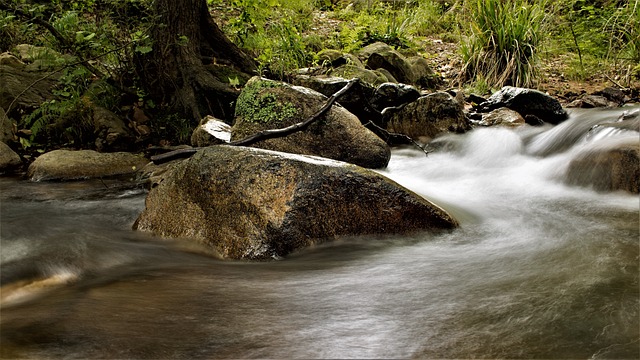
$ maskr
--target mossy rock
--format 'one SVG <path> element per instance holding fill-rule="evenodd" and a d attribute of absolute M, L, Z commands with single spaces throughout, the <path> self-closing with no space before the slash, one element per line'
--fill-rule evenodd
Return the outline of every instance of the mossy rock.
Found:
<path fill-rule="evenodd" d="M 385 142 L 363 126 L 357 117 L 341 106 L 335 105 L 304 130 L 282 137 L 261 141 L 252 146 L 271 150 L 308 155 L 314 155 L 347 162 L 369 168 L 385 168 L 390 158 L 390 149 Z M 327 96 L 307 88 L 255 77 L 249 81 L 237 101 L 235 122 L 232 131 L 232 141 L 239 140 L 265 130 L 278 129 L 305 121 L 317 112 L 327 102 Z"/>
<path fill-rule="evenodd" d="M 346 64 L 334 69 L 329 72 L 328 74 L 335 77 L 341 77 L 347 79 L 359 78 L 361 80 L 375 87 L 383 83 L 391 81 L 383 73 L 379 71 L 366 69 L 352 64 Z"/>

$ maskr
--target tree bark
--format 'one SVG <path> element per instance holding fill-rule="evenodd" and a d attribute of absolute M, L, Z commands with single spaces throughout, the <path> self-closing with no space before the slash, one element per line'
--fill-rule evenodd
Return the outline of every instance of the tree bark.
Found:
<path fill-rule="evenodd" d="M 230 104 L 239 96 L 237 90 L 215 78 L 211 73 L 206 70 L 203 58 L 211 59 L 211 55 L 223 62 L 231 64 L 241 71 L 251 74 L 256 70 L 256 63 L 224 35 L 209 14 L 206 0 L 154 0 L 154 12 L 158 19 L 157 24 L 152 32 L 153 47 L 150 64 L 143 73 L 144 79 L 153 96 L 177 112 L 199 121 L 205 114 L 212 114 L 218 117 L 228 119 L 232 116 Z"/>

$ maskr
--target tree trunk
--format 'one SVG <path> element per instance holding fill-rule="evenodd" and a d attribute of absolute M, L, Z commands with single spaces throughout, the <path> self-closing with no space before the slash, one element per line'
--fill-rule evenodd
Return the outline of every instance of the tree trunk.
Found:
<path fill-rule="evenodd" d="M 211 62 L 212 57 L 219 61 L 233 65 L 241 71 L 251 74 L 256 70 L 255 62 L 230 41 L 215 23 L 208 12 L 206 0 L 155 0 L 154 5 L 155 14 L 158 18 L 156 27 L 152 30 L 152 38 L 154 45 L 150 63 L 146 67 L 143 77 L 153 96 L 174 111 L 198 120 L 208 113 L 227 120 L 232 116 L 231 105 L 238 96 L 237 90 L 219 80 L 206 70 L 203 60 Z"/>

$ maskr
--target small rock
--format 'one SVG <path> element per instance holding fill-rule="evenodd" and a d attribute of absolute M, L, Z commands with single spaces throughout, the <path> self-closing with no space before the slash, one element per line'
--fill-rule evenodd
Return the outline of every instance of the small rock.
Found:
<path fill-rule="evenodd" d="M 525 125 L 525 119 L 517 112 L 509 109 L 505 107 L 494 110 L 487 114 L 483 114 L 482 119 L 479 125 L 484 126 L 503 126 L 514 127 L 518 126 Z"/>
<path fill-rule="evenodd" d="M 227 143 L 231 140 L 231 126 L 212 116 L 207 116 L 201 120 L 199 126 L 194 129 L 191 138 L 191 145 L 195 147 L 203 147 Z"/>
<path fill-rule="evenodd" d="M 10 147 L 3 142 L 0 141 L 0 173 L 5 173 L 3 172 L 11 171 L 17 168 L 23 164 L 18 154 L 13 151 Z"/>

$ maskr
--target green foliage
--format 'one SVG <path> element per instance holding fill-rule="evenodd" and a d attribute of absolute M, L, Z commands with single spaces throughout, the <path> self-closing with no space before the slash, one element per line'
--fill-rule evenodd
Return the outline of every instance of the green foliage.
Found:
<path fill-rule="evenodd" d="M 57 86 L 52 92 L 57 98 L 46 102 L 33 112 L 21 119 L 20 127 L 30 130 L 31 135 L 28 141 L 23 140 L 22 144 L 25 148 L 35 144 L 66 142 L 68 144 L 74 144 L 78 145 L 88 143 L 93 133 L 93 126 L 90 112 L 89 99 L 83 96 L 90 84 L 90 74 L 84 67 L 72 67 L 64 69 Z"/>
<path fill-rule="evenodd" d="M 93 130 L 93 125 L 91 115 L 91 111 L 86 99 L 76 98 L 70 98 L 61 100 L 51 100 L 44 103 L 36 110 L 22 119 L 20 126 L 29 130 L 31 134 L 29 139 L 21 139 L 21 143 L 24 149 L 32 146 L 39 145 L 49 145 L 54 144 L 82 146 L 87 144 L 92 140 Z"/>
<path fill-rule="evenodd" d="M 470 33 L 468 39 L 461 44 L 461 52 L 464 64 L 462 76 L 466 79 L 473 79 L 480 75 L 492 86 L 500 87 L 504 85 L 531 87 L 535 84 L 537 71 L 536 63 L 540 48 L 542 25 L 545 17 L 544 3 L 538 2 L 530 3 L 525 0 L 477 0 L 469 5 L 469 13 Z"/>
<path fill-rule="evenodd" d="M 554 5 L 551 11 L 554 15 L 552 29 L 548 44 L 550 55 L 556 57 L 570 55 L 569 60 L 565 62 L 567 76 L 575 80 L 584 80 L 594 75 L 613 71 L 619 74 L 634 67 L 640 60 L 640 2 L 636 0 L 623 2 L 607 0 L 568 0 Z"/>
<path fill-rule="evenodd" d="M 287 73 L 297 68 L 309 65 L 312 60 L 312 51 L 307 50 L 307 44 L 311 44 L 300 35 L 310 27 L 314 2 L 307 0 L 302 1 L 284 0 L 235 0 L 231 2 L 239 14 L 232 18 L 224 29 L 238 45 L 254 55 L 259 64 L 260 72 L 277 78 L 284 79 Z"/>
<path fill-rule="evenodd" d="M 393 8 L 390 4 L 379 2 L 372 6 L 370 6 L 361 11 L 356 11 L 350 8 L 337 13 L 338 17 L 345 21 L 341 27 L 338 39 L 338 47 L 347 52 L 351 52 L 375 42 L 381 41 L 393 46 L 405 48 L 410 47 L 409 24 L 413 21 L 412 16 L 405 6 L 404 11 L 399 11 Z"/>
<path fill-rule="evenodd" d="M 184 118 L 177 114 L 164 114 L 151 118 L 150 125 L 152 129 L 154 129 L 155 136 L 160 140 L 168 141 L 172 144 L 186 144 L 190 143 L 190 138 L 194 127 L 198 124 L 194 124 L 192 120 Z"/>
<path fill-rule="evenodd" d="M 294 104 L 280 100 L 268 89 L 280 88 L 284 86 L 280 83 L 272 81 L 263 80 L 249 82 L 237 100 L 236 107 L 236 115 L 242 117 L 245 121 L 257 123 L 280 123 L 293 118 L 299 115 L 299 111 Z"/>

